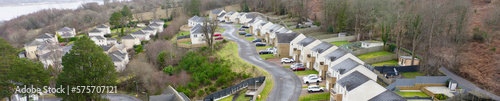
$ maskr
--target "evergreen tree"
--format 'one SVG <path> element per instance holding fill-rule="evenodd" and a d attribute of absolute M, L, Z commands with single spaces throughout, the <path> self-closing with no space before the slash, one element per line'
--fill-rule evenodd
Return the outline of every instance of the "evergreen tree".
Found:
<path fill-rule="evenodd" d="M 63 71 L 58 77 L 56 86 L 68 86 L 71 88 L 77 86 L 114 86 L 116 83 L 116 71 L 113 63 L 110 57 L 104 53 L 102 48 L 92 43 L 95 43 L 86 36 L 84 36 L 79 39 L 75 41 L 74 45 L 71 51 L 64 56 L 63 57 L 62 65 L 64 66 Z M 69 93 L 69 95 L 65 94 L 57 94 L 55 95 L 64 99 L 62 100 L 84 100 L 88 101 L 93 100 L 100 100 L 102 99 L 101 95 L 95 92 L 89 93 Z"/>
<path fill-rule="evenodd" d="M 8 97 L 13 94 L 12 90 L 8 88 L 14 86 L 12 83 L 8 82 L 10 79 L 8 73 L 11 73 L 11 60 L 15 58 L 16 50 L 6 41 L 2 38 L 0 38 L 0 98 L 3 98 Z"/>
<path fill-rule="evenodd" d="M 133 21 L 133 16 L 131 11 L 127 5 L 126 5 L 121 9 L 120 13 L 121 13 L 123 18 L 130 22 L 132 19 Z"/>
<path fill-rule="evenodd" d="M 122 17 L 122 14 L 118 12 L 114 12 L 111 16 L 110 18 L 110 22 L 109 23 L 114 26 L 116 27 L 122 25 L 120 21 L 121 21 Z"/>
<path fill-rule="evenodd" d="M 201 5 L 199 0 L 191 0 L 191 4 L 190 2 L 191 6 L 190 4 L 191 11 L 190 9 L 191 12 L 191 15 L 199 15 L 200 11 L 199 9 L 200 5 Z"/>

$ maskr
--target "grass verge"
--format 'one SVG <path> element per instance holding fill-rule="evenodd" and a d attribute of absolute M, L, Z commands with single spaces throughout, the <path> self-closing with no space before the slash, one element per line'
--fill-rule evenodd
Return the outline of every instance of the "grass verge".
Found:
<path fill-rule="evenodd" d="M 400 74 L 409 79 L 415 79 L 416 76 L 422 76 L 422 74 L 418 72 L 405 72 L 407 73 L 402 73 Z"/>
<path fill-rule="evenodd" d="M 430 96 L 423 92 L 407 92 L 395 91 L 395 92 L 403 97 L 413 97 L 417 96 L 422 97 L 430 97 Z"/>
<path fill-rule="evenodd" d="M 299 101 L 305 101 L 320 100 L 328 100 L 330 97 L 330 93 L 323 93 L 321 94 L 316 94 L 308 95 L 304 95 L 299 97 Z"/>
<path fill-rule="evenodd" d="M 343 41 L 339 41 L 335 42 L 331 42 L 329 43 L 333 44 L 337 46 L 340 46 L 345 44 L 349 44 L 351 42 Z"/>
<path fill-rule="evenodd" d="M 357 56 L 359 59 L 364 60 L 377 57 L 382 56 L 390 55 L 394 54 L 389 52 L 383 51 L 379 51 L 377 52 L 373 52 L 360 55 Z"/>
<path fill-rule="evenodd" d="M 274 57 L 274 55 L 272 54 L 265 54 L 263 55 L 259 55 L 261 58 L 265 60 L 265 59 L 270 57 Z"/>
<path fill-rule="evenodd" d="M 376 66 L 382 66 L 386 65 L 389 66 L 393 66 L 398 64 L 398 61 L 392 60 L 388 61 L 387 61 L 375 63 L 371 64 L 371 65 Z"/>
<path fill-rule="evenodd" d="M 256 47 L 256 49 L 263 49 L 272 48 L 274 46 L 258 46 L 260 47 Z"/>
<path fill-rule="evenodd" d="M 232 101 L 232 100 L 234 96 L 235 95 L 231 95 L 227 97 L 220 100 L 217 101 Z"/>
<path fill-rule="evenodd" d="M 190 32 L 188 31 L 183 31 L 179 32 L 176 36 L 181 36 L 190 35 Z"/>
<path fill-rule="evenodd" d="M 252 41 L 256 38 L 253 37 L 245 37 L 246 40 Z"/>
<path fill-rule="evenodd" d="M 188 42 L 181 42 L 181 44 L 191 44 L 191 41 L 186 41 Z"/>
<path fill-rule="evenodd" d="M 302 71 L 291 71 L 293 72 L 297 75 L 304 75 L 315 74 L 319 74 L 319 72 L 314 70 L 304 70 Z"/>

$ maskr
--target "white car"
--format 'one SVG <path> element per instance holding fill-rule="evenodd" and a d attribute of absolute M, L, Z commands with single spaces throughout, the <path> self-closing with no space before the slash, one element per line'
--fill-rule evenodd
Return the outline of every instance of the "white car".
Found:
<path fill-rule="evenodd" d="M 281 61 L 281 63 L 294 63 L 294 60 L 292 59 L 286 58 L 282 58 Z"/>
<path fill-rule="evenodd" d="M 309 93 L 314 92 L 323 92 L 324 90 L 324 88 L 322 87 L 320 87 L 316 85 L 311 85 L 313 86 L 308 86 L 308 89 L 307 90 Z"/>
<path fill-rule="evenodd" d="M 268 48 L 265 50 L 270 51 L 273 53 L 275 53 L 276 49 L 274 48 Z"/>
<path fill-rule="evenodd" d="M 322 79 L 317 77 L 315 78 L 314 76 L 313 78 L 305 79 L 302 81 L 306 84 L 311 83 L 315 83 L 323 81 L 321 80 Z"/>
<path fill-rule="evenodd" d="M 304 77 L 303 76 L 303 80 L 313 78 L 318 78 L 318 75 L 316 74 L 311 74 L 309 75 L 308 75 Z"/>

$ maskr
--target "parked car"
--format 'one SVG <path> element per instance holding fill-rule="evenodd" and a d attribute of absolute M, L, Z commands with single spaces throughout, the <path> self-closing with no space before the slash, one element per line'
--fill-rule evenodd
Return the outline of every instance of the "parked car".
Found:
<path fill-rule="evenodd" d="M 214 39 L 217 40 L 221 40 L 225 38 L 221 36 L 220 36 Z"/>
<path fill-rule="evenodd" d="M 270 51 L 265 50 L 261 50 L 260 52 L 259 50 L 259 54 L 272 54 L 272 52 Z"/>
<path fill-rule="evenodd" d="M 246 35 L 247 33 L 243 31 L 241 31 L 240 30 L 239 35 Z"/>
<path fill-rule="evenodd" d="M 318 75 L 316 74 L 312 74 L 308 75 L 302 78 L 304 79 L 317 78 L 318 78 Z"/>
<path fill-rule="evenodd" d="M 294 66 L 296 67 L 290 69 L 293 71 L 298 71 L 305 70 L 307 68 L 303 66 Z"/>
<path fill-rule="evenodd" d="M 221 36 L 221 34 L 214 34 L 214 36 Z"/>
<path fill-rule="evenodd" d="M 323 92 L 324 90 L 324 88 L 322 87 L 320 87 L 316 85 L 311 85 L 313 86 L 308 86 L 307 92 L 308 91 L 309 93 L 316 92 Z"/>
<path fill-rule="evenodd" d="M 227 22 L 225 20 L 221 20 L 221 22 Z"/>
<path fill-rule="evenodd" d="M 248 33 L 244 35 L 246 36 L 244 37 L 251 37 L 253 35 L 249 33 Z"/>
<path fill-rule="evenodd" d="M 241 26 L 241 28 L 250 28 L 247 26 L 243 26 L 245 25 Z"/>
<path fill-rule="evenodd" d="M 230 21 L 228 21 L 224 23 L 228 24 L 232 24 L 234 22 Z"/>
<path fill-rule="evenodd" d="M 321 78 L 316 78 L 312 77 L 314 78 L 304 79 L 303 82 L 307 84 L 310 83 L 314 83 L 321 82 Z"/>
<path fill-rule="evenodd" d="M 292 59 L 286 58 L 282 58 L 281 61 L 281 63 L 293 63 L 295 61 Z"/>
<path fill-rule="evenodd" d="M 256 47 L 262 46 L 266 46 L 266 44 L 264 43 L 258 42 L 254 44 L 256 45 Z"/>
<path fill-rule="evenodd" d="M 246 29 L 242 28 L 240 28 L 239 31 L 246 31 Z"/>
<path fill-rule="evenodd" d="M 297 63 L 293 64 L 289 67 L 292 68 L 299 67 L 303 67 L 305 66 L 301 63 Z"/>
<path fill-rule="evenodd" d="M 255 39 L 252 41 L 253 43 L 258 42 L 262 42 L 262 39 Z"/>

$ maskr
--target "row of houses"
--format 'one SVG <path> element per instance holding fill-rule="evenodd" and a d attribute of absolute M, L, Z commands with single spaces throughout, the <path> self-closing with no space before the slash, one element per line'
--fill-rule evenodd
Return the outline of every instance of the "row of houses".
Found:
<path fill-rule="evenodd" d="M 131 49 L 135 45 L 140 45 L 142 40 L 149 40 L 151 36 L 155 36 L 158 32 L 162 32 L 164 21 L 156 19 L 158 20 L 151 20 L 149 26 L 131 34 L 126 36 L 122 37 L 120 42 L 114 38 L 105 38 L 104 35 L 111 33 L 110 27 L 104 24 L 96 26 L 96 28 L 90 30 L 88 33 L 89 38 L 97 45 L 103 48 L 103 52 L 109 55 L 114 63 L 117 71 L 121 71 L 124 70 L 129 61 L 129 57 L 126 49 Z M 24 44 L 25 51 L 20 53 L 19 57 L 27 58 L 32 60 L 36 60 L 41 61 L 45 68 L 47 68 L 50 66 L 61 67 L 62 57 L 72 49 L 73 44 L 68 45 L 64 46 L 61 44 L 59 44 L 58 35 L 62 38 L 68 38 L 75 37 L 76 33 L 74 28 L 65 27 L 56 31 L 56 34 L 50 34 L 46 33 L 41 35 L 37 37 L 32 41 Z"/>

